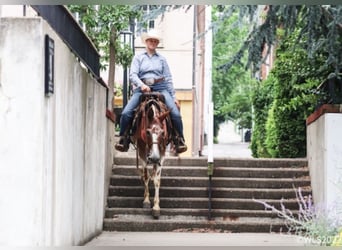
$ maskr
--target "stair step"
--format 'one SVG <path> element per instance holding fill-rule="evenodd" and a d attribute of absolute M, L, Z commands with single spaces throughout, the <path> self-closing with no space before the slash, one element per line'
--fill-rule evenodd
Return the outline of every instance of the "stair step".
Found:
<path fill-rule="evenodd" d="M 147 215 L 121 215 L 114 218 L 108 218 L 104 219 L 104 230 L 109 231 L 142 231 L 146 232 L 157 231 L 168 231 L 187 232 L 196 231 L 200 229 L 208 231 L 223 232 L 271 232 L 288 231 L 283 220 L 278 218 L 265 218 L 245 217 L 233 219 L 228 218 L 218 218 L 214 220 L 206 220 L 208 219 L 195 216 L 162 216 L 157 220 L 154 219 Z"/>
<path fill-rule="evenodd" d="M 289 198 L 296 198 L 296 193 L 293 188 L 275 189 L 270 189 L 262 188 L 258 189 L 250 188 L 227 188 L 214 187 L 212 190 L 212 198 L 244 198 L 267 199 L 280 199 L 284 197 Z M 170 187 L 160 186 L 160 197 L 208 197 L 208 187 Z M 114 186 L 112 184 L 109 188 L 109 196 L 143 197 L 144 192 L 144 188 L 142 185 L 138 186 Z M 311 194 L 311 190 L 310 185 L 302 190 L 302 195 L 307 196 Z M 154 197 L 154 188 L 152 184 L 150 186 L 150 195 Z"/>
<path fill-rule="evenodd" d="M 260 210 L 264 209 L 264 205 L 250 199 L 230 198 L 212 198 L 212 209 L 229 209 L 256 210 Z M 160 197 L 160 204 L 161 208 L 185 208 L 208 209 L 208 198 L 195 198 L 191 197 L 183 198 L 172 198 Z M 108 207 L 119 207 L 138 208 L 142 208 L 143 197 L 120 197 L 112 196 L 107 199 L 108 203 Z M 287 209 L 298 209 L 298 204 L 296 199 L 287 199 L 282 201 L 284 205 Z M 278 208 L 280 208 L 281 202 L 280 200 L 264 200 L 265 202 Z M 150 199 L 152 204 L 153 201 L 152 196 Z"/>
<path fill-rule="evenodd" d="M 306 167 L 282 168 L 248 168 L 226 167 L 214 167 L 214 177 L 251 177 L 258 178 L 256 177 L 265 178 L 296 178 L 309 175 L 309 169 Z M 163 166 L 162 171 L 162 176 L 170 177 L 171 176 L 206 177 L 208 172 L 207 167 L 201 166 L 186 167 L 170 166 Z M 116 166 L 113 170 L 113 175 L 120 175 L 133 176 L 138 175 L 138 171 L 135 166 Z"/>
<path fill-rule="evenodd" d="M 257 168 L 275 168 L 302 167 L 307 166 L 307 159 L 291 159 L 293 158 L 285 159 L 253 159 L 255 158 L 247 159 L 243 159 L 229 158 L 219 157 L 214 159 L 214 163 L 215 167 L 228 167 Z M 187 157 L 183 156 L 181 157 L 177 157 L 167 156 L 164 160 L 163 166 L 178 166 L 189 167 L 208 166 L 207 157 Z M 114 159 L 114 165 L 129 165 L 136 166 L 136 157 L 132 156 L 128 156 L 116 156 Z"/>
<path fill-rule="evenodd" d="M 309 172 L 306 159 L 248 159 L 214 158 L 214 175 L 212 176 L 211 211 L 210 215 L 213 220 L 208 220 L 209 212 L 208 188 L 209 180 L 207 173 L 208 164 L 206 157 L 166 157 L 162 170 L 160 194 L 161 217 L 157 220 L 151 216 L 151 209 L 142 209 L 144 187 L 137 170 L 135 157 L 119 156 L 114 159 L 115 163 L 111 176 L 103 229 L 109 231 L 135 231 L 218 232 L 273 232 L 288 231 L 284 220 L 275 212 L 265 209 L 264 205 L 256 201 L 262 201 L 279 209 L 283 206 L 297 216 L 299 207 L 296 197 L 297 188 L 301 187 L 303 197 L 312 194 Z M 149 182 L 150 200 L 153 205 L 154 189 L 153 182 Z"/>
<path fill-rule="evenodd" d="M 224 218 L 228 217 L 232 218 L 243 217 L 266 217 L 277 218 L 278 214 L 272 211 L 263 209 L 264 210 L 250 210 L 228 209 L 211 209 L 211 217 L 220 217 Z M 162 208 L 162 216 L 176 216 L 180 215 L 185 216 L 195 216 L 208 217 L 209 213 L 208 209 L 181 208 Z M 106 213 L 105 218 L 111 218 L 116 217 L 119 215 L 143 215 L 150 216 L 152 211 L 148 209 L 136 208 L 117 208 L 119 207 L 111 208 L 107 207 L 105 213 Z M 292 210 L 294 215 L 298 214 L 298 210 Z"/>
<path fill-rule="evenodd" d="M 245 178 L 223 177 L 212 177 L 212 187 L 224 187 L 229 188 L 229 187 L 252 188 L 289 188 L 303 186 L 310 186 L 310 180 L 308 177 L 298 178 L 280 178 L 276 179 L 270 178 Z M 208 177 L 192 177 L 192 178 L 180 176 L 176 177 L 163 176 L 161 180 L 162 186 L 181 187 L 208 187 Z M 138 186 L 143 184 L 139 176 L 133 176 L 113 175 L 110 181 L 110 185 L 129 186 Z"/>

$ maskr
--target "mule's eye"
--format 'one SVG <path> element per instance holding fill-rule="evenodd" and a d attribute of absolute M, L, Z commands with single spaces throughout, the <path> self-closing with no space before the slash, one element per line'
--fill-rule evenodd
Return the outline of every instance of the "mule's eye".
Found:
<path fill-rule="evenodd" d="M 151 136 L 151 131 L 150 130 L 146 130 L 146 134 L 147 136 Z"/>

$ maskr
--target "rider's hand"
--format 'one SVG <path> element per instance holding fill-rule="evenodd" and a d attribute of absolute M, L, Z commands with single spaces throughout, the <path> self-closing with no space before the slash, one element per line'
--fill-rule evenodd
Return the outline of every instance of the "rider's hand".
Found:
<path fill-rule="evenodd" d="M 141 90 L 144 94 L 146 92 L 150 92 L 151 91 L 150 87 L 145 84 L 144 83 L 141 87 Z"/>

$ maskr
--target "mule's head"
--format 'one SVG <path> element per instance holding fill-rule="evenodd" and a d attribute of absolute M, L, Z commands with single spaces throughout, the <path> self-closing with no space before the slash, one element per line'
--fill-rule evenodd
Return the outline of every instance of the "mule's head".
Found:
<path fill-rule="evenodd" d="M 164 157 L 166 148 L 166 134 L 167 132 L 163 122 L 165 118 L 169 113 L 170 112 L 164 112 L 164 113 L 151 117 L 150 125 L 146 130 L 146 138 L 149 152 L 148 153 L 147 158 L 148 162 L 152 163 L 153 164 L 159 164 L 161 163 L 161 159 Z"/>

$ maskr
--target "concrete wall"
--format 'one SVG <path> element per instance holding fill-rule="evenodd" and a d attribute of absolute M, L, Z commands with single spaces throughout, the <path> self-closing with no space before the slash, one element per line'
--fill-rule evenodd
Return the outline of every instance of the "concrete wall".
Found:
<path fill-rule="evenodd" d="M 106 145 L 107 123 L 105 115 L 106 105 L 106 89 L 88 74 L 68 48 L 42 18 L 0 18 L 0 195 L 0 246 L 46 246 L 77 245 L 83 243 L 102 230 L 103 210 L 105 199 Z M 44 96 L 44 39 L 46 33 L 55 40 L 55 93 L 50 97 Z"/>
<path fill-rule="evenodd" d="M 316 204 L 329 210 L 336 209 L 342 211 L 342 143 L 342 113 L 325 113 L 307 126 L 307 154 L 313 191 L 313 197 Z"/>

